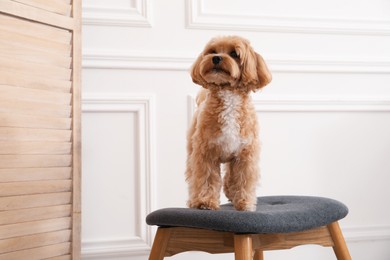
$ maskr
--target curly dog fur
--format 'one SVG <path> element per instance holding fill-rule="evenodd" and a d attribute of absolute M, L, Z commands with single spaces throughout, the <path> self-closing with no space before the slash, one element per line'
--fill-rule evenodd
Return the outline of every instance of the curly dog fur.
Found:
<path fill-rule="evenodd" d="M 254 51 L 247 40 L 237 36 L 226 36 L 212 39 L 206 46 L 195 62 L 191 70 L 192 81 L 203 87 L 196 99 L 198 107 L 193 117 L 192 123 L 188 132 L 186 179 L 189 185 L 189 195 L 188 206 L 192 208 L 209 209 L 218 209 L 220 202 L 220 192 L 223 184 L 223 190 L 227 198 L 232 202 L 236 209 L 250 211 L 256 208 L 256 188 L 259 177 L 259 147 L 257 118 L 249 92 L 258 90 L 268 84 L 271 80 L 271 75 L 262 57 Z M 224 177 L 222 185 L 221 164 L 224 164 Z"/>

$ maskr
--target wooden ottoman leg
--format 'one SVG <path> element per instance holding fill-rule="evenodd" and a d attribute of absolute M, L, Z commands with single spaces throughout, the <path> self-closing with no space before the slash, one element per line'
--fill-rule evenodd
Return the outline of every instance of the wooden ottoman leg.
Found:
<path fill-rule="evenodd" d="M 149 258 L 149 260 L 160 260 L 164 259 L 165 254 L 166 250 L 171 234 L 172 229 L 170 228 L 158 228 L 153 244 Z"/>
<path fill-rule="evenodd" d="M 353 259 L 351 257 L 340 228 L 338 223 L 337 221 L 328 225 L 328 229 L 330 233 L 334 243 L 333 249 L 338 260 L 349 260 Z"/>
<path fill-rule="evenodd" d="M 234 234 L 234 246 L 235 256 L 235 260 L 251 260 L 253 259 L 252 248 L 252 239 L 251 235 L 247 234 L 243 234 L 243 235 L 236 234 L 235 236 Z"/>
<path fill-rule="evenodd" d="M 261 250 L 256 250 L 254 255 L 253 260 L 264 260 L 263 251 Z"/>

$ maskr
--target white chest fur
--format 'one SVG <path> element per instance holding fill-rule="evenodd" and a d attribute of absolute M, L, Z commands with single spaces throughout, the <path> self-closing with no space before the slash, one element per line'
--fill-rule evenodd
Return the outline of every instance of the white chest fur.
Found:
<path fill-rule="evenodd" d="M 239 114 L 242 104 L 242 97 L 239 95 L 227 90 L 219 92 L 219 97 L 222 101 L 223 108 L 219 116 L 218 120 L 221 125 L 221 134 L 214 141 L 220 148 L 223 152 L 223 156 L 230 156 L 234 154 L 240 150 L 242 146 L 245 142 L 240 134 Z"/>

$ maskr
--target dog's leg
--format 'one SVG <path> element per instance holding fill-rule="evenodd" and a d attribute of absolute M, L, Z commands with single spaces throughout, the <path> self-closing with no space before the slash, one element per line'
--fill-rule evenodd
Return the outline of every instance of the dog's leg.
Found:
<path fill-rule="evenodd" d="M 244 149 L 238 157 L 234 159 L 231 163 L 231 168 L 229 186 L 229 193 L 234 195 L 232 202 L 237 210 L 248 211 L 254 211 L 256 208 L 256 188 L 259 177 L 258 156 L 256 151 L 253 153 L 249 153 L 250 149 Z"/>
<path fill-rule="evenodd" d="M 191 173 L 187 180 L 189 184 L 189 195 L 188 206 L 192 208 L 206 209 L 210 209 L 214 210 L 219 209 L 220 199 L 219 201 L 221 186 L 220 166 L 219 162 L 211 162 L 204 158 L 196 161 L 196 157 L 193 152 L 191 159 Z"/>
<path fill-rule="evenodd" d="M 223 189 L 225 196 L 230 200 L 228 201 L 233 201 L 234 197 L 234 193 L 232 189 L 232 181 L 233 181 L 231 173 L 232 170 L 231 167 L 232 166 L 230 162 L 228 162 L 224 164 L 224 179 L 223 183 L 224 183 Z"/>

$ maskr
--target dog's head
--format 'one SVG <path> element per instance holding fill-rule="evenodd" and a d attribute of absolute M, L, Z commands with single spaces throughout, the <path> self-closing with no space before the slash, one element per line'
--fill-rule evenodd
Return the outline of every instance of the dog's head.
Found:
<path fill-rule="evenodd" d="M 194 83 L 198 84 L 206 88 L 212 86 L 240 88 L 245 91 L 255 91 L 265 86 L 271 81 L 272 77 L 262 57 L 254 51 L 247 40 L 237 36 L 225 36 L 212 39 L 206 46 L 204 50 L 199 56 L 195 62 L 191 70 L 191 75 Z"/>

